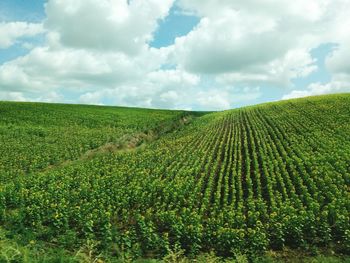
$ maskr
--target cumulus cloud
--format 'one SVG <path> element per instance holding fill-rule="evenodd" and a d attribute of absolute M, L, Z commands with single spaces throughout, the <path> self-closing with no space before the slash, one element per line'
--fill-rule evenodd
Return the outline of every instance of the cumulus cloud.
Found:
<path fill-rule="evenodd" d="M 196 0 L 180 0 L 181 5 L 202 16 L 200 24 L 186 36 L 176 39 L 176 51 L 179 64 L 189 71 L 200 73 L 239 73 L 240 77 L 248 80 L 253 75 L 253 80 L 266 78 L 271 79 L 270 71 L 284 72 L 293 70 L 297 67 L 305 67 L 305 59 L 299 60 L 300 64 L 283 62 L 283 58 L 290 60 L 294 57 L 288 57 L 293 50 L 298 50 L 297 57 L 301 54 L 306 57 L 310 50 L 326 40 L 325 36 L 332 23 L 328 21 L 333 12 L 341 6 L 338 1 L 319 0 L 309 1 L 274 1 L 270 0 L 260 1 L 255 0 L 243 1 L 220 1 L 219 5 L 217 1 L 207 0 L 202 1 Z M 258 66 L 271 68 L 265 73 L 252 74 Z M 242 73 L 247 73 L 245 78 Z M 276 74 L 277 78 L 281 75 Z"/>
<path fill-rule="evenodd" d="M 349 38 L 350 19 L 347 13 L 350 7 L 350 2 L 346 0 L 294 0 L 246 0 L 242 1 L 222 0 L 162 0 L 49 0 L 45 8 L 47 17 L 42 25 L 23 22 L 0 23 L 0 48 L 12 46 L 21 37 L 32 36 L 45 32 L 46 40 L 41 46 L 30 47 L 28 54 L 0 65 L 0 99 L 51 101 L 62 101 L 99 104 L 107 104 L 161 108 L 214 110 L 231 108 L 238 104 L 255 103 L 269 87 L 285 89 L 285 98 L 345 91 L 350 87 Z M 166 18 L 174 3 L 181 7 L 181 12 L 198 16 L 201 21 L 187 35 L 176 38 L 174 44 L 163 48 L 152 48 L 150 44 L 161 20 Z M 314 83 L 303 90 L 293 86 L 293 79 L 305 77 L 318 70 L 316 61 L 309 52 L 323 43 L 335 43 L 339 46 L 326 61 L 327 70 L 332 74 L 332 81 L 326 84 Z"/>
<path fill-rule="evenodd" d="M 350 92 L 350 89 L 348 85 L 350 83 L 348 82 L 345 83 L 337 81 L 336 81 L 329 83 L 325 84 L 317 83 L 313 83 L 308 86 L 306 90 L 294 90 L 287 94 L 282 97 L 283 100 L 288 99 L 298 98 L 310 96 L 327 94 L 331 93 L 335 93 Z"/>
<path fill-rule="evenodd" d="M 331 75 L 331 81 L 328 83 L 313 83 L 308 86 L 305 90 L 296 89 L 289 92 L 283 96 L 283 99 L 287 99 L 332 93 L 350 92 L 350 60 L 349 62 L 350 50 L 349 48 L 350 44 L 350 37 L 348 33 L 348 29 L 350 26 L 350 19 L 346 12 L 342 8 L 338 14 L 335 20 L 334 24 L 332 24 L 332 30 L 330 30 L 331 38 L 337 43 L 337 47 L 327 56 L 325 64 L 328 71 Z"/>
<path fill-rule="evenodd" d="M 230 107 L 230 102 L 227 95 L 228 95 L 227 92 L 224 92 L 220 90 L 213 90 L 209 92 L 199 92 L 197 100 L 200 106 L 210 110 L 229 109 Z"/>
<path fill-rule="evenodd" d="M 278 41 L 273 45 L 270 43 L 276 40 L 277 31 L 277 23 L 269 18 L 243 14 L 234 10 L 226 10 L 221 14 L 220 18 L 202 18 L 198 26 L 186 36 L 176 39 L 176 55 L 179 62 L 186 70 L 197 73 L 212 74 L 243 70 L 253 66 L 271 61 L 282 55 L 285 51 L 288 38 L 278 37 Z"/>
<path fill-rule="evenodd" d="M 333 83 L 321 88 L 318 84 L 312 85 L 303 91 L 292 90 L 287 93 L 300 94 L 319 94 L 329 93 L 339 91 L 341 86 L 350 86 L 346 81 L 350 63 L 346 59 L 349 55 L 349 43 L 347 38 L 350 25 L 347 11 L 350 7 L 350 2 L 342 0 L 331 1 L 327 0 L 297 1 L 250 0 L 246 1 L 234 1 L 224 0 L 219 2 L 212 0 L 180 0 L 181 6 L 202 17 L 201 21 L 197 27 L 187 35 L 176 40 L 175 57 L 180 67 L 188 71 L 200 74 L 213 74 L 218 86 L 240 86 L 245 85 L 253 87 L 261 85 L 279 87 L 285 89 L 294 89 L 292 79 L 305 77 L 318 69 L 316 60 L 311 57 L 310 51 L 323 43 L 336 42 L 341 46 L 327 62 L 328 68 L 333 75 Z"/>
<path fill-rule="evenodd" d="M 248 87 L 238 88 L 225 87 L 220 89 L 215 88 L 204 91 L 199 92 L 197 96 L 195 101 L 196 105 L 196 108 L 203 110 L 225 110 L 230 109 L 234 107 L 239 103 L 250 103 L 261 96 L 260 87 L 256 87 L 252 88 Z"/>
<path fill-rule="evenodd" d="M 229 84 L 233 85 L 239 83 L 246 85 L 258 86 L 264 84 L 276 86 L 282 88 L 290 85 L 292 79 L 309 75 L 313 71 L 317 70 L 316 61 L 311 57 L 310 53 L 303 49 L 292 49 L 288 51 L 281 57 L 264 64 L 256 65 L 252 66 L 248 69 L 217 75 L 216 79 L 218 83 L 227 85 Z"/>
<path fill-rule="evenodd" d="M 165 17 L 173 3 L 173 0 L 136 0 L 128 2 L 124 0 L 77 0 L 73 1 L 69 0 L 50 0 L 46 6 L 47 19 L 45 23 L 45 27 L 52 32 L 56 33 L 59 39 L 63 45 L 75 48 L 85 48 L 106 51 L 119 51 L 128 54 L 135 54 L 141 51 L 152 38 L 152 32 L 157 28 L 157 20 Z"/>
<path fill-rule="evenodd" d="M 215 16 L 228 9 L 250 12 L 266 15 L 277 15 L 283 17 L 299 17 L 305 20 L 309 20 L 314 21 L 319 19 L 322 14 L 326 11 L 331 0 L 311 0 L 306 2 L 302 0 L 289 1 L 287 0 L 249 0 L 241 1 L 221 0 L 219 5 L 216 0 L 180 0 L 180 3 L 183 8 L 187 8 L 200 15 L 205 16 Z"/>
<path fill-rule="evenodd" d="M 97 91 L 84 93 L 80 96 L 79 101 L 83 103 L 96 104 L 103 104 L 107 97 L 110 102 L 119 105 L 127 105 L 157 108 L 171 108 L 175 109 L 186 108 L 186 103 L 190 103 L 191 99 L 188 95 L 194 91 L 200 80 L 199 77 L 192 74 L 177 70 L 156 70 L 145 75 L 142 81 L 142 86 L 139 86 L 141 81 L 130 82 L 111 88 L 102 89 Z"/>
<path fill-rule="evenodd" d="M 26 101 L 26 99 L 23 95 L 22 93 L 18 92 L 4 92 L 0 91 L 0 100 L 7 101 Z"/>
<path fill-rule="evenodd" d="M 63 93 L 68 90 L 80 96 L 80 101 L 98 103 L 100 95 L 112 96 L 122 97 L 121 103 L 132 105 L 143 104 L 139 101 L 150 101 L 155 94 L 160 95 L 167 92 L 172 84 L 184 85 L 190 82 L 196 81 L 196 77 L 190 77 L 189 73 L 173 73 L 160 70 L 161 65 L 165 63 L 170 49 L 165 48 L 157 49 L 150 47 L 148 43 L 158 25 L 158 20 L 167 15 L 172 4 L 173 0 L 134 0 L 129 2 L 120 0 L 82 1 L 50 0 L 46 6 L 47 19 L 44 23 L 47 33 L 47 41 L 43 46 L 35 47 L 27 55 L 0 65 L 0 90 L 4 92 L 18 92 L 31 99 L 48 101 L 47 97 L 61 99 L 62 97 L 48 96 L 44 98 L 42 94 Z"/>
<path fill-rule="evenodd" d="M 349 50 L 350 44 L 350 35 L 346 40 L 341 43 L 336 50 L 334 50 L 332 54 L 328 57 L 326 61 L 326 65 L 330 72 L 341 75 L 342 74 L 346 75 L 350 75 L 350 63 L 349 59 L 350 55 L 350 48 Z"/>
<path fill-rule="evenodd" d="M 100 93 L 100 90 L 118 88 L 119 92 L 123 93 L 123 97 L 127 96 L 129 91 L 138 87 L 139 96 L 152 96 L 152 90 L 155 92 L 162 88 L 167 91 L 169 85 L 184 85 L 195 82 L 196 77 L 190 77 L 190 74 L 186 73 L 179 77 L 166 71 L 158 71 L 159 67 L 163 60 L 163 50 L 149 49 L 136 57 L 129 57 L 122 53 L 117 52 L 113 53 L 94 52 L 83 49 L 73 49 L 69 48 L 55 49 L 48 47 L 37 47 L 25 56 L 4 64 L 0 66 L 0 90 L 7 91 L 25 92 L 32 97 L 40 94 L 63 90 L 71 90 L 78 94 L 93 93 Z M 151 91 L 146 93 L 142 92 L 146 88 Z M 88 102 L 85 95 L 85 99 L 81 102 Z"/>
<path fill-rule="evenodd" d="M 32 37 L 36 35 L 40 34 L 44 32 L 43 25 L 41 24 L 36 23 L 18 22 L 0 22 L 0 49 L 5 49 L 10 47 L 15 44 L 18 39 L 24 37 Z"/>

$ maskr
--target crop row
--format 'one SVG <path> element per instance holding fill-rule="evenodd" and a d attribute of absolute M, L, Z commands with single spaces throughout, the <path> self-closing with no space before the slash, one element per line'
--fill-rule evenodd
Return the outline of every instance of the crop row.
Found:
<path fill-rule="evenodd" d="M 334 101 L 306 100 L 302 103 L 287 102 L 205 115 L 183 129 L 168 134 L 143 149 L 132 152 L 109 154 L 69 166 L 15 180 L 0 189 L 0 210 L 3 206 L 2 220 L 11 225 L 20 222 L 26 230 L 31 229 L 41 239 L 69 247 L 87 238 L 100 241 L 100 249 L 111 249 L 113 243 L 138 255 L 158 255 L 166 253 L 168 248 L 179 245 L 189 253 L 213 250 L 220 254 L 229 255 L 236 252 L 259 253 L 269 249 L 280 249 L 286 246 L 291 247 L 326 246 L 335 244 L 345 251 L 350 249 L 350 201 L 349 194 L 350 164 L 349 115 L 349 97 L 340 97 L 335 106 Z M 323 117 L 325 111 L 334 117 Z"/>

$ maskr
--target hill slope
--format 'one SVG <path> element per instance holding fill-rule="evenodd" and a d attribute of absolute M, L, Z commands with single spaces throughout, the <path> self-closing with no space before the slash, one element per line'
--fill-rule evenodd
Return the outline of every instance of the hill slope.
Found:
<path fill-rule="evenodd" d="M 182 111 L 155 110 L 131 108 L 56 104 L 32 103 L 0 102 L 0 179 L 8 180 L 8 177 L 26 173 L 34 172 L 52 165 L 56 165 L 67 160 L 75 160 L 88 151 L 102 146 L 108 143 L 117 146 L 127 142 L 131 138 L 143 132 L 150 131 L 165 125 L 169 122 L 173 122 L 190 113 Z"/>
<path fill-rule="evenodd" d="M 321 247 L 335 245 L 339 251 L 349 253 L 350 243 L 349 219 L 350 205 L 349 191 L 350 179 L 350 94 L 324 96 L 272 103 L 206 115 L 196 119 L 191 124 L 164 136 L 143 148 L 132 152 L 110 153 L 55 169 L 14 179 L 0 188 L 0 219 L 6 229 L 16 229 L 24 241 L 27 236 L 70 249 L 79 248 L 86 239 L 99 241 L 97 250 L 113 256 L 129 251 L 132 255 L 155 256 L 163 255 L 177 244 L 190 253 L 213 250 L 220 255 L 229 256 L 237 252 L 255 254 L 271 249 L 291 248 L 312 246 Z"/>

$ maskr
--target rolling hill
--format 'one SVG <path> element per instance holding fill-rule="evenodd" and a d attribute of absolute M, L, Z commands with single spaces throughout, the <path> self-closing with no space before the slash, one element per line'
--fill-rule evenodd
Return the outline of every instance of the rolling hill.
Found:
<path fill-rule="evenodd" d="M 127 144 L 131 138 L 138 137 L 137 143 L 142 143 L 142 139 L 147 139 L 144 133 L 163 127 L 180 119 L 189 113 L 181 111 L 172 111 L 131 108 L 57 104 L 34 103 L 0 102 L 0 139 L 1 143 L 0 154 L 0 183 L 2 177 L 7 181 L 9 176 L 34 172 L 67 161 L 76 160 L 89 151 L 97 149 L 107 144 L 119 149 Z"/>
<path fill-rule="evenodd" d="M 183 249 L 189 256 L 211 251 L 223 257 L 231 257 L 239 253 L 253 257 L 269 250 L 324 248 L 330 247 L 338 253 L 350 254 L 350 94 L 337 94 L 276 102 L 220 112 L 201 114 L 193 112 L 133 109 L 110 107 L 38 104 L 0 103 L 0 180 L 0 225 L 9 240 L 24 246 L 32 241 L 77 252 L 85 244 L 93 244 L 93 253 L 107 261 L 128 254 L 131 258 L 145 257 L 158 258 L 166 255 L 170 250 Z M 97 153 L 86 158 L 86 152 L 97 148 Z M 111 144 L 118 145 L 103 152 L 103 146 Z M 140 139 L 147 142 L 140 147 Z"/>

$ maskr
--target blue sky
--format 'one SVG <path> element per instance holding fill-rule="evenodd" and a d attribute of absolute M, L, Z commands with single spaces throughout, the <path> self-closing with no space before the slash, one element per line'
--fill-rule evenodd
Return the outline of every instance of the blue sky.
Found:
<path fill-rule="evenodd" d="M 1 0 L 0 8 L 0 100 L 19 100 L 103 104 L 164 108 L 173 108 L 207 110 L 220 110 L 288 98 L 337 92 L 348 92 L 348 82 L 347 62 L 342 59 L 342 53 L 348 53 L 346 46 L 348 40 L 341 26 L 348 22 L 347 17 L 336 5 L 322 6 L 321 1 L 315 0 L 309 11 L 306 6 L 290 3 L 282 5 L 275 10 L 256 4 L 254 10 L 243 1 L 216 3 L 205 0 L 199 4 L 198 0 L 129 1 L 117 0 L 62 1 L 52 0 Z M 337 20 L 327 21 L 330 11 L 339 13 Z M 294 9 L 306 12 L 299 17 L 289 13 Z M 337 32 L 332 35 L 327 34 L 327 30 Z M 304 30 L 301 23 L 309 30 Z"/>
<path fill-rule="evenodd" d="M 39 0 L 2 0 L 0 3 L 0 16 L 1 22 L 21 21 L 26 22 L 41 22 L 45 19 L 45 15 L 44 4 L 47 1 Z M 21 41 L 34 44 L 35 45 L 40 45 L 43 41 L 43 36 L 37 36 L 30 38 L 24 38 L 19 42 L 8 48 L 4 49 L 0 49 L 0 64 L 14 59 L 17 57 L 22 56 L 28 53 L 29 51 L 27 48 L 23 47 Z"/>
<path fill-rule="evenodd" d="M 159 21 L 159 26 L 154 35 L 154 40 L 150 44 L 151 46 L 156 48 L 165 47 L 174 44 L 175 38 L 183 36 L 189 33 L 199 22 L 199 17 L 184 14 L 178 6 L 174 5 L 170 10 L 168 16 L 163 19 Z"/>
<path fill-rule="evenodd" d="M 44 3 L 47 1 L 41 0 L 2 0 L 0 3 L 0 14 L 2 21 L 19 21 L 36 22 L 41 22 L 45 17 Z"/>

